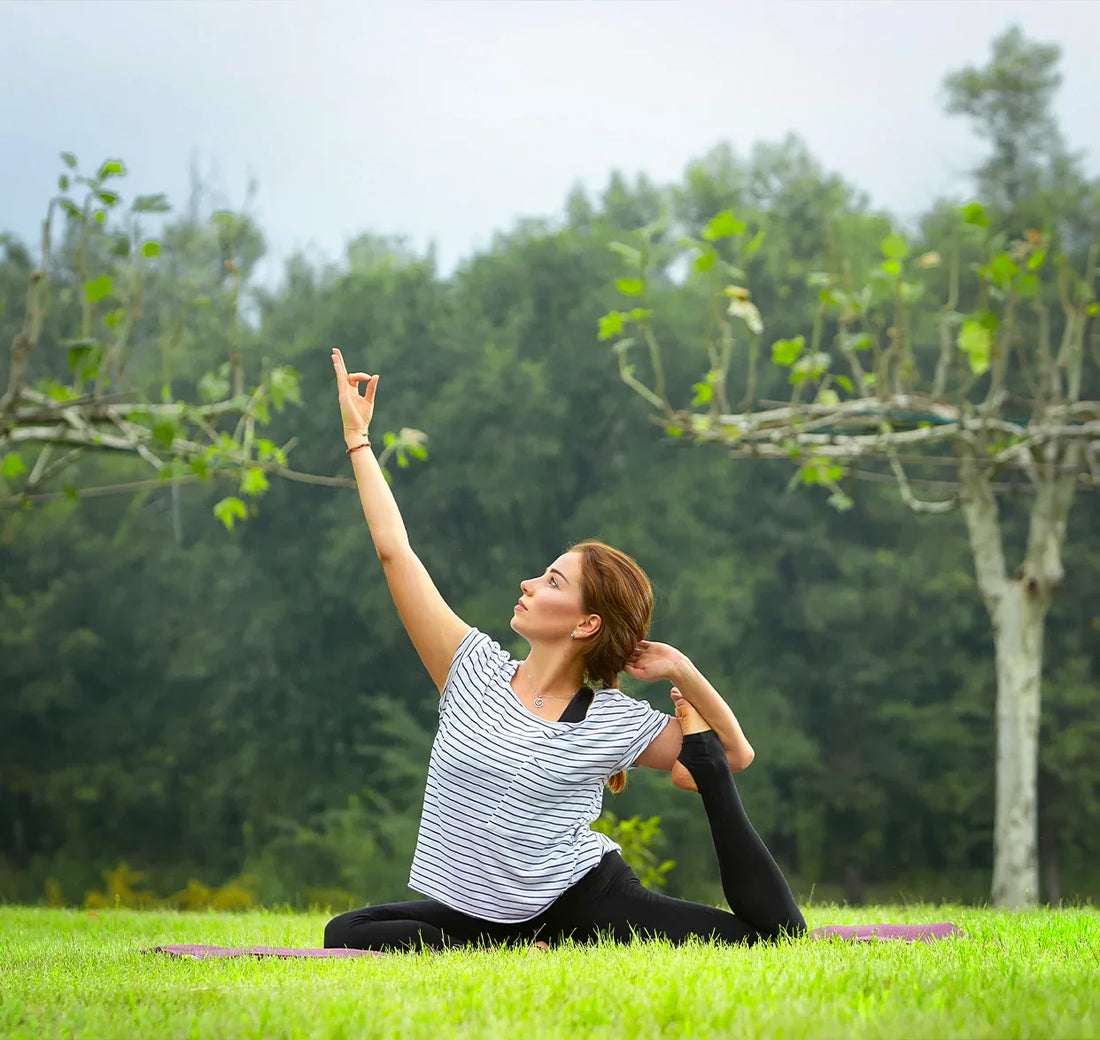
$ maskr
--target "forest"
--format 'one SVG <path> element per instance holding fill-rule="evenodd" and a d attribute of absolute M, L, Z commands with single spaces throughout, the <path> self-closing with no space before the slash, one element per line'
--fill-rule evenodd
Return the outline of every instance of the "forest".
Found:
<path fill-rule="evenodd" d="M 843 258 L 858 272 L 881 262 L 883 242 L 903 234 L 912 257 L 942 255 L 958 207 L 977 201 L 1009 241 L 1041 233 L 1079 270 L 1100 238 L 1100 186 L 1053 117 L 1058 53 L 1010 32 L 996 42 L 990 64 L 949 77 L 945 117 L 966 117 L 988 148 L 966 198 L 936 200 L 912 227 L 873 207 L 860 187 L 825 169 L 799 138 L 718 144 L 667 185 L 639 173 L 614 172 L 599 192 L 576 187 L 557 214 L 518 223 L 448 273 L 402 240 L 360 235 L 337 264 L 291 258 L 276 285 L 255 279 L 265 235 L 248 213 L 213 209 L 200 183 L 187 204 L 126 198 L 125 157 L 63 156 L 58 187 L 43 184 L 43 213 L 55 195 L 48 294 L 35 349 L 24 359 L 6 349 L 24 330 L 42 245 L 0 234 L 0 392 L 18 363 L 42 397 L 198 404 L 240 395 L 239 372 L 267 389 L 255 423 L 225 426 L 263 461 L 243 469 L 185 459 L 154 473 L 138 452 L 82 450 L 45 482 L 31 440 L 0 443 L 0 901 L 204 905 L 352 905 L 404 899 L 437 712 L 435 691 L 404 634 L 372 548 L 345 453 L 328 352 L 338 346 L 352 368 L 381 374 L 375 424 L 412 543 L 455 612 L 524 657 L 508 622 L 520 579 L 537 574 L 570 543 L 596 537 L 630 552 L 650 574 L 657 598 L 651 637 L 682 648 L 729 701 L 757 753 L 737 782 L 752 819 L 802 899 L 987 901 L 993 860 L 995 677 L 992 637 L 960 515 L 913 514 L 891 481 L 845 483 L 846 509 L 779 460 L 734 458 L 721 444 L 670 435 L 624 378 L 600 321 L 623 305 L 623 255 L 644 228 L 658 255 L 651 303 L 670 397 L 690 402 L 707 368 L 705 270 L 677 261 L 677 242 L 699 239 L 728 210 L 756 243 L 742 271 L 770 343 L 812 337 L 821 293 L 814 276 Z M 1037 817 L 1042 900 L 1100 898 L 1100 500 L 1095 479 L 1082 482 L 1066 521 L 1064 583 L 1052 601 L 1043 639 Z M 668 893 L 718 903 L 721 894 L 702 807 L 662 776 L 640 768 L 604 805 L 653 869 Z M 1007 553 L 1017 559 L 1027 539 L 1028 491 L 1023 485 L 999 499 Z M 914 319 L 929 331 L 946 292 L 946 270 L 929 263 Z M 1100 398 L 1100 339 L 1091 320 L 1082 397 Z M 789 397 L 785 373 L 772 365 L 760 372 L 760 396 Z M 669 711 L 668 689 L 623 679 L 627 691 Z M 170 449 L 180 428 L 149 410 L 154 438 Z"/>

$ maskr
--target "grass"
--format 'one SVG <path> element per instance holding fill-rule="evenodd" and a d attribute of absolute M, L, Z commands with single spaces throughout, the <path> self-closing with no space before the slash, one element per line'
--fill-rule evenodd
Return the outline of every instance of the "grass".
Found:
<path fill-rule="evenodd" d="M 596 1037 L 619 1038 L 990 1037 L 1100 1037 L 1100 910 L 1085 908 L 1011 914 L 963 906 L 888 906 L 861 908 L 815 907 L 810 925 L 954 920 L 966 936 L 927 945 L 798 942 L 748 948 L 638 944 L 632 946 L 564 947 L 549 953 L 528 949 L 418 954 L 339 961 L 226 960 L 199 962 L 140 953 L 142 946 L 171 943 L 319 946 L 324 915 L 266 912 L 238 914 L 57 910 L 0 906 L 0 1037 L 178 1038 L 285 1037 Z"/>

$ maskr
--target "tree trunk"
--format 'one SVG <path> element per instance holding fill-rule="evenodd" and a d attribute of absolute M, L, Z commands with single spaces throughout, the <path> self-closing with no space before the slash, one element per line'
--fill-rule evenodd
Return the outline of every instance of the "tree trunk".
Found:
<path fill-rule="evenodd" d="M 1046 606 L 1029 593 L 1027 578 L 1008 582 L 1000 602 L 999 620 L 994 623 L 997 686 L 996 703 L 996 781 L 992 899 L 996 907 L 1015 909 L 1035 905 L 1038 898 L 1037 815 L 1037 779 L 1039 714 L 1043 635 Z"/>
<path fill-rule="evenodd" d="M 999 515 L 989 473 L 972 455 L 960 454 L 960 499 L 969 534 L 978 583 L 992 623 L 996 653 L 996 757 L 993 884 L 992 897 L 994 906 L 1015 909 L 1036 905 L 1039 896 L 1037 814 L 1038 741 L 1044 622 L 1052 599 L 1065 577 L 1060 556 L 1066 533 L 1066 520 L 1074 495 L 1079 446 L 1071 443 L 1062 449 L 1052 441 L 1035 469 L 1036 481 L 1025 561 L 1010 580 L 1005 571 Z"/>

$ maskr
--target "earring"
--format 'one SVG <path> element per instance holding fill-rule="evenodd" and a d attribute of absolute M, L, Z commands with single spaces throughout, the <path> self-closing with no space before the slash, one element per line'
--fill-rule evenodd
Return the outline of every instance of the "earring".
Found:
<path fill-rule="evenodd" d="M 575 641 L 576 637 L 576 633 L 574 632 L 570 634 L 570 639 Z"/>

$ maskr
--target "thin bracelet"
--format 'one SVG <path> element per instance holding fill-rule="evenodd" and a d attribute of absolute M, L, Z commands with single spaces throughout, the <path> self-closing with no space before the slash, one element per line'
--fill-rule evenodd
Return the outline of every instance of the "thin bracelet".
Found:
<path fill-rule="evenodd" d="M 352 447 L 346 448 L 346 453 L 350 455 L 350 454 L 359 449 L 365 447 L 370 447 L 371 443 L 369 439 L 365 441 Z"/>

